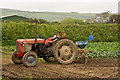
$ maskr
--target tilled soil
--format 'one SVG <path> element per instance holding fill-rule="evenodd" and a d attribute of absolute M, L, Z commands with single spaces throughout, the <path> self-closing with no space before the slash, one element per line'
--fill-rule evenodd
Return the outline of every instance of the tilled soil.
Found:
<path fill-rule="evenodd" d="M 91 78 L 95 77 L 96 79 L 96 77 L 101 78 L 118 78 L 118 59 L 112 59 L 114 58 L 108 59 L 90 59 L 88 63 L 84 64 L 83 64 L 78 61 L 68 65 L 63 65 L 56 63 L 51 63 L 41 62 L 39 61 L 38 65 L 34 67 L 26 67 L 22 64 L 13 64 L 13 61 L 12 63 L 11 58 L 4 58 L 3 56 L 2 61 L 2 77 L 13 78 L 32 78 L 30 77 L 35 78 Z"/>

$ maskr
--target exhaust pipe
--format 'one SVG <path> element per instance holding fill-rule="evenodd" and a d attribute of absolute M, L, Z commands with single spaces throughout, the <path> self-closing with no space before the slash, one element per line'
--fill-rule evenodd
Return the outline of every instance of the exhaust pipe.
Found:
<path fill-rule="evenodd" d="M 37 21 L 35 24 L 35 48 L 37 45 Z"/>

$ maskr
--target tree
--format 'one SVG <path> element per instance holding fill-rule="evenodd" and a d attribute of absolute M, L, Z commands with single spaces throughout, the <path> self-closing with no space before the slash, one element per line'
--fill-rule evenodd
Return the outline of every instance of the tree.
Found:
<path fill-rule="evenodd" d="M 39 24 L 44 24 L 42 23 L 47 24 L 50 23 L 44 19 L 39 19 Z"/>
<path fill-rule="evenodd" d="M 63 24 L 84 24 L 84 21 L 80 19 L 77 19 L 67 18 L 63 20 L 60 22 Z"/>
<path fill-rule="evenodd" d="M 38 19 L 34 18 L 33 20 L 33 18 L 29 18 L 27 21 L 27 22 L 32 23 L 38 23 L 39 22 Z"/>
<path fill-rule="evenodd" d="M 115 14 L 110 16 L 110 21 L 108 22 L 113 23 L 120 23 L 120 15 Z"/>
<path fill-rule="evenodd" d="M 91 18 L 89 19 L 88 19 L 84 22 L 89 23 L 96 23 L 97 22 L 96 18 Z"/>
<path fill-rule="evenodd" d="M 110 11 L 108 11 L 98 14 L 97 15 L 97 19 L 98 23 L 104 23 L 109 22 L 110 16 Z"/>
<path fill-rule="evenodd" d="M 74 24 L 74 22 L 72 18 L 67 18 L 63 20 L 60 22 L 63 24 Z"/>
<path fill-rule="evenodd" d="M 33 20 L 33 18 L 29 18 L 27 21 L 27 22 L 32 23 L 33 23 L 34 18 Z"/>
<path fill-rule="evenodd" d="M 50 23 L 52 24 L 59 24 L 61 23 L 57 21 L 53 21 L 53 22 Z"/>
<path fill-rule="evenodd" d="M 85 22 L 83 20 L 79 19 L 74 19 L 74 23 L 77 24 L 85 24 Z"/>

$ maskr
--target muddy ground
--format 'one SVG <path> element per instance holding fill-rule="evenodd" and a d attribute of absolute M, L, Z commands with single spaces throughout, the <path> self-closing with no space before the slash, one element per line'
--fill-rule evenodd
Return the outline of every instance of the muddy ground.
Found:
<path fill-rule="evenodd" d="M 11 62 L 11 57 L 3 57 L 2 60 L 2 77 L 13 78 L 89 78 L 93 77 L 106 78 L 118 78 L 118 60 L 116 59 L 110 58 L 112 59 L 90 59 L 88 63 L 84 64 L 80 63 L 79 61 L 69 65 L 63 65 L 55 63 L 47 63 L 43 61 L 39 61 L 38 65 L 35 67 L 29 67 L 29 68 L 24 66 L 23 64 L 18 64 L 20 65 L 13 64 L 12 60 Z"/>

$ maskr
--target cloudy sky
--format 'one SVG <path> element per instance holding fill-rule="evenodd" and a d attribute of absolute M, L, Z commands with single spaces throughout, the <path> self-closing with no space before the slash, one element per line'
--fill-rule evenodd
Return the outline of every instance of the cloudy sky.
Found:
<path fill-rule="evenodd" d="M 5 8 L 16 9 L 28 11 L 41 11 L 56 12 L 77 12 L 82 13 L 87 12 L 85 13 L 101 12 L 110 11 L 114 12 L 118 12 L 118 4 L 119 0 L 0 0 L 0 8 Z"/>

